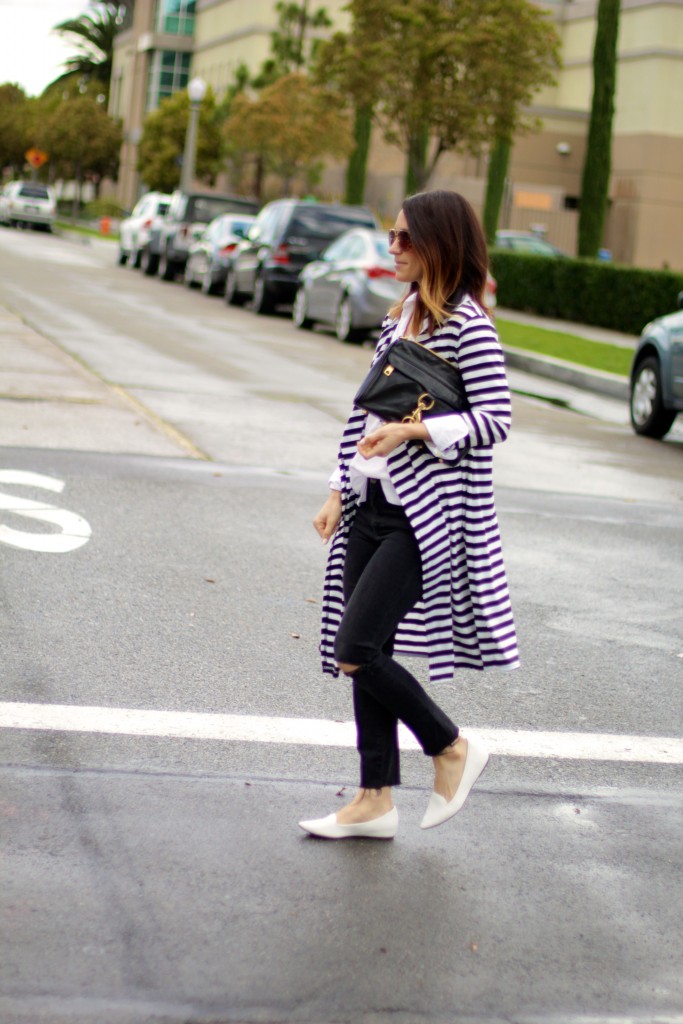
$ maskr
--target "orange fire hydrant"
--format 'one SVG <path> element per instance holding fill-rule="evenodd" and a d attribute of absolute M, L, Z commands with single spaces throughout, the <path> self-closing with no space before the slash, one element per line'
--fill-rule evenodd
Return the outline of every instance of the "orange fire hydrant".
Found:
<path fill-rule="evenodd" d="M 103 235 L 109 235 L 111 228 L 111 218 L 108 216 L 104 216 L 100 218 L 99 228 L 100 226 L 100 233 Z"/>

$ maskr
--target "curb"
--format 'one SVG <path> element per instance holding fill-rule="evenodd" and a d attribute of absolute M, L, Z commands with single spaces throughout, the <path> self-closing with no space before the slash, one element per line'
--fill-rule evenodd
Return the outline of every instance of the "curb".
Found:
<path fill-rule="evenodd" d="M 503 349 L 507 366 L 538 376 L 568 384 L 575 387 L 622 401 L 628 402 L 630 393 L 629 379 L 603 371 L 590 370 L 578 365 L 550 357 L 543 357 L 515 348 L 503 345 Z"/>

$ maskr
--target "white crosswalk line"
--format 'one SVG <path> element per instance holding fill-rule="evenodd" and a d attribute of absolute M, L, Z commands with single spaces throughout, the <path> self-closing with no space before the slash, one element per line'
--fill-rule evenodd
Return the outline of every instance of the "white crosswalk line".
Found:
<path fill-rule="evenodd" d="M 341 747 L 355 747 L 355 723 L 313 719 L 133 709 L 122 708 L 6 702 L 0 704 L 0 729 L 39 730 L 207 740 Z M 683 738 L 655 736 L 491 729 L 470 729 L 485 743 L 494 755 L 527 758 L 610 761 L 662 764 L 683 764 Z M 414 737 L 401 726 L 401 745 L 403 749 L 420 749 Z"/>

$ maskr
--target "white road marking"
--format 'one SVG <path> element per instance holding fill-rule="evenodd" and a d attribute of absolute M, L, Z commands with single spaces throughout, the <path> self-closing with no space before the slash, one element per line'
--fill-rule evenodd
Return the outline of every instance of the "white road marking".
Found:
<path fill-rule="evenodd" d="M 0 702 L 0 728 L 112 734 L 138 736 L 337 747 L 355 747 L 355 723 L 312 719 L 131 709 L 124 708 Z M 494 729 L 471 729 L 495 755 L 532 758 L 631 762 L 661 764 L 683 764 L 683 739 L 671 737 L 584 733 L 522 731 Z M 404 749 L 420 749 L 413 736 L 401 727 L 401 744 Z"/>
<path fill-rule="evenodd" d="M 0 510 L 30 519 L 49 523 L 59 528 L 59 532 L 29 532 L 16 530 L 4 524 L 0 525 L 0 542 L 17 548 L 48 553 L 64 553 L 72 551 L 87 543 L 91 535 L 91 528 L 87 521 L 75 513 L 47 504 L 6 494 L 0 492 Z M 64 481 L 37 473 L 17 470 L 0 470 L 0 483 L 44 489 L 56 493 L 61 493 L 65 486 Z"/>

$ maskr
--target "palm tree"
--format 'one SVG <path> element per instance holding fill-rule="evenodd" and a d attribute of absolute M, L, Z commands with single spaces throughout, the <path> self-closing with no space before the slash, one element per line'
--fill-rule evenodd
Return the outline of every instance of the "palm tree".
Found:
<path fill-rule="evenodd" d="M 103 93 L 108 96 L 112 68 L 114 41 L 117 34 L 132 16 L 134 0 L 92 0 L 90 9 L 76 18 L 64 21 L 55 26 L 53 30 L 62 35 L 74 37 L 78 53 L 64 62 L 67 70 L 50 84 L 48 88 L 74 81 L 85 84 L 94 79 L 101 85 Z"/>

